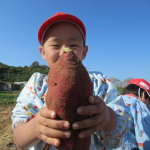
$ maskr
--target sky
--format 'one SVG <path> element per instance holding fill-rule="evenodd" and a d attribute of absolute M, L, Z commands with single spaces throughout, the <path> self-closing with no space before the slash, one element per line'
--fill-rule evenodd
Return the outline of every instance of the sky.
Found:
<path fill-rule="evenodd" d="M 57 12 L 62 12 L 74 15 L 81 19 L 85 26 L 87 32 L 86 41 L 86 45 L 88 45 L 88 51 L 87 56 L 83 62 L 88 71 L 100 71 L 109 78 L 114 77 L 122 81 L 123 80 L 130 77 L 135 78 L 142 78 L 150 82 L 150 0 L 0 0 L 0 62 L 10 66 L 30 66 L 34 61 L 38 61 L 40 65 L 47 65 L 46 61 L 44 61 L 39 51 L 38 31 L 42 23 Z"/>

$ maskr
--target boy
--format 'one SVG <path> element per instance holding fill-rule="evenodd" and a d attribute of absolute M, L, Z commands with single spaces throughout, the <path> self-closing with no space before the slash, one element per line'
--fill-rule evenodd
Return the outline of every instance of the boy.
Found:
<path fill-rule="evenodd" d="M 117 148 L 117 150 L 126 149 L 132 149 L 136 150 L 138 149 L 142 150 L 146 150 L 150 149 L 150 133 L 150 113 L 148 109 L 148 107 L 150 99 L 150 85 L 146 80 L 142 79 L 132 79 L 125 88 L 123 92 L 123 99 L 127 107 L 130 117 L 129 116 L 130 124 L 131 124 L 130 129 L 127 133 L 123 135 L 123 143 L 121 147 Z"/>
<path fill-rule="evenodd" d="M 126 88 L 124 89 L 123 94 L 123 95 L 127 94 L 131 94 L 132 96 L 136 97 L 141 101 L 146 104 L 147 107 L 149 107 L 150 101 L 150 85 L 146 80 L 142 79 L 132 79 L 128 84 Z"/>
<path fill-rule="evenodd" d="M 29 148 L 33 150 L 37 149 L 39 150 L 44 149 L 48 149 L 52 150 L 61 144 L 59 138 L 69 138 L 71 134 L 69 130 L 70 126 L 69 122 L 61 120 L 56 120 L 56 113 L 52 111 L 47 109 L 45 102 L 45 95 L 47 91 L 47 76 L 39 73 L 34 73 L 25 87 L 22 91 L 17 100 L 17 104 L 13 111 L 12 119 L 13 123 L 13 128 L 14 132 L 13 134 L 14 140 L 17 146 L 21 148 Z M 101 73 L 96 73 L 92 72 L 88 74 L 90 75 L 91 79 L 94 83 L 94 96 L 89 97 L 89 102 L 92 104 L 87 106 L 77 108 L 77 113 L 84 115 L 91 115 L 91 117 L 79 122 L 75 122 L 72 126 L 73 130 L 86 128 L 83 132 L 79 133 L 78 138 L 84 138 L 93 135 L 91 139 L 91 145 L 90 149 L 103 149 L 107 147 L 110 148 L 116 148 L 120 145 L 122 140 L 121 137 L 128 129 L 128 116 L 125 107 L 125 105 L 121 97 L 118 97 L 119 92 L 117 90 Z M 80 19 L 72 15 L 64 13 L 58 13 L 53 16 L 44 22 L 41 26 L 38 33 L 38 37 L 40 45 L 39 50 L 44 60 L 46 60 L 49 67 L 51 68 L 59 58 L 63 49 L 67 47 L 71 48 L 76 54 L 81 61 L 85 58 L 88 50 L 88 48 L 85 44 L 86 36 L 86 31 L 84 25 Z M 93 143 L 93 136 L 94 138 L 95 146 Z"/>

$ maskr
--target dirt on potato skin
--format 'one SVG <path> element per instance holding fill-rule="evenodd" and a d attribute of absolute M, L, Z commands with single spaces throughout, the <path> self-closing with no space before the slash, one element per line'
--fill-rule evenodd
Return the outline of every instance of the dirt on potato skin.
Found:
<path fill-rule="evenodd" d="M 12 109 L 13 111 L 14 106 L 7 106 L 9 107 L 0 106 L 0 150 L 22 150 L 18 148 L 17 149 L 16 145 L 14 145 L 13 137 L 12 124 L 11 118 L 12 114 Z"/>

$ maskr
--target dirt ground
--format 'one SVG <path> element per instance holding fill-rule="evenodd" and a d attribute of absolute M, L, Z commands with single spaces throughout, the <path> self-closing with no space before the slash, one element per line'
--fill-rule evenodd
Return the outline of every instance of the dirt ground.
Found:
<path fill-rule="evenodd" d="M 11 106 L 7 108 L 1 107 L 0 108 L 0 150 L 22 150 L 18 148 L 14 145 L 12 130 L 12 126 L 11 123 L 12 125 L 11 119 L 13 106 L 12 108 Z"/>

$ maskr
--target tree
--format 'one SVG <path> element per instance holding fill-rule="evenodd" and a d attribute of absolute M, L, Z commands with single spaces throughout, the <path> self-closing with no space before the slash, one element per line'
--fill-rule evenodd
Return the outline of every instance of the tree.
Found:
<path fill-rule="evenodd" d="M 8 74 L 9 67 L 5 66 L 0 66 L 0 81 L 7 81 L 8 78 L 7 74 Z"/>
<path fill-rule="evenodd" d="M 26 65 L 25 64 L 24 69 L 27 69 L 29 67 Z"/>
<path fill-rule="evenodd" d="M 48 74 L 48 73 L 50 69 L 47 65 L 39 65 L 39 62 L 38 61 L 34 61 L 30 67 L 26 66 L 23 67 L 19 66 L 20 67 L 10 66 L 6 65 L 0 62 L 0 81 L 11 82 L 19 81 L 18 82 L 24 81 L 28 81 L 32 74 L 36 72 L 38 72 L 44 74 Z"/>
<path fill-rule="evenodd" d="M 39 62 L 38 61 L 34 61 L 31 65 L 30 67 L 39 67 Z"/>

